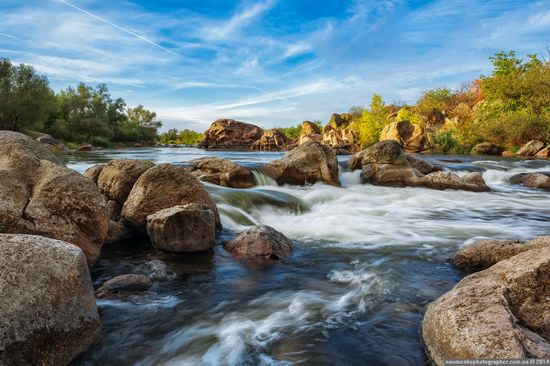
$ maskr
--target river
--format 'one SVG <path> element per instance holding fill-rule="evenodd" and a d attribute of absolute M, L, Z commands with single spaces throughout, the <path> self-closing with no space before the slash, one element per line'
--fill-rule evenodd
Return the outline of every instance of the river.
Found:
<path fill-rule="evenodd" d="M 419 188 L 390 188 L 359 184 L 359 172 L 340 171 L 341 188 L 317 184 L 307 187 L 277 186 L 262 176 L 257 177 L 263 185 L 245 191 L 206 185 L 219 207 L 224 228 L 213 251 L 199 254 L 173 255 L 160 252 L 145 242 L 131 241 L 105 247 L 98 265 L 92 271 L 94 287 L 117 274 L 146 273 L 145 262 L 152 259 L 164 260 L 177 274 L 176 278 L 156 281 L 149 293 L 116 300 L 97 300 L 102 325 L 101 332 L 92 347 L 75 361 L 74 365 L 419 365 L 427 363 L 420 337 L 420 324 L 425 306 L 452 287 L 465 275 L 449 263 L 450 256 L 462 246 L 482 238 L 524 239 L 550 234 L 550 209 L 547 192 L 509 185 L 506 180 L 515 173 L 550 170 L 550 161 L 470 156 L 424 156 L 428 160 L 461 174 L 471 171 L 481 171 L 492 192 L 439 191 Z M 141 148 L 122 150 L 102 150 L 86 153 L 74 153 L 63 156 L 67 166 L 81 172 L 91 165 L 117 158 L 130 158 L 182 164 L 194 158 L 213 155 L 227 158 L 248 166 L 256 166 L 282 156 L 280 152 L 217 152 L 186 148 Z M 248 226 L 256 223 L 269 224 L 295 241 L 295 251 L 289 259 L 273 263 L 249 263 L 237 260 L 224 251 L 221 244 Z M 350 157 L 339 156 L 341 163 Z"/>

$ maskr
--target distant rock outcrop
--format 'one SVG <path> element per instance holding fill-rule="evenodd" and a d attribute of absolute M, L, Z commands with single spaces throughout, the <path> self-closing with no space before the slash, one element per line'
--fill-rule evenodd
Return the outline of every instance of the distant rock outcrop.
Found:
<path fill-rule="evenodd" d="M 351 122 L 351 114 L 333 114 L 327 124 L 322 131 L 317 124 L 307 121 L 302 122 L 302 128 L 299 139 L 299 143 L 300 145 L 308 141 L 321 142 L 333 148 L 337 154 L 349 154 L 360 151 L 356 132 L 348 127 Z"/>
<path fill-rule="evenodd" d="M 516 153 L 517 156 L 535 156 L 538 152 L 544 148 L 544 143 L 538 140 L 531 140 L 522 146 Z"/>
<path fill-rule="evenodd" d="M 256 150 L 265 151 L 279 151 L 284 149 L 288 139 L 284 132 L 280 131 L 276 129 L 266 129 L 260 139 L 253 144 L 252 149 Z"/>
<path fill-rule="evenodd" d="M 232 119 L 219 119 L 212 123 L 212 124 L 205 133 L 205 136 L 198 146 L 198 148 L 228 150 L 249 150 L 253 147 L 254 143 L 260 139 L 264 133 L 263 129 L 255 125 L 247 123 L 236 121 Z"/>
<path fill-rule="evenodd" d="M 380 135 L 380 141 L 389 140 L 395 140 L 402 146 L 405 151 L 412 152 L 419 152 L 427 149 L 428 139 L 422 126 L 413 124 L 407 120 L 400 121 L 391 123 L 384 127 Z"/>

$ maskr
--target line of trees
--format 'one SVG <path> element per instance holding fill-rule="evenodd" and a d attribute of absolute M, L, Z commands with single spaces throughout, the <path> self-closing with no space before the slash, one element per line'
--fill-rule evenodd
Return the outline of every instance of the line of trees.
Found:
<path fill-rule="evenodd" d="M 492 74 L 478 79 L 455 90 L 441 88 L 425 91 L 415 105 L 408 105 L 397 103 L 386 105 L 380 95 L 375 94 L 369 107 L 352 107 L 349 112 L 353 117 L 352 128 L 358 131 L 361 144 L 365 147 L 377 142 L 383 127 L 394 121 L 407 120 L 424 127 L 430 138 L 432 145 L 432 151 L 443 153 L 468 153 L 476 143 L 491 142 L 498 146 L 514 151 L 521 145 L 536 138 L 550 144 L 550 59 L 533 54 L 524 59 L 519 59 L 514 51 L 496 53 L 490 60 L 493 66 Z"/>
<path fill-rule="evenodd" d="M 19 131 L 27 133 L 36 132 L 46 133 L 66 143 L 75 144 L 89 143 L 98 146 L 110 146 L 116 144 L 129 144 L 133 143 L 152 144 L 158 140 L 158 130 L 162 125 L 155 113 L 146 109 L 141 105 L 134 108 L 128 107 L 123 99 L 111 97 L 106 84 L 100 84 L 94 88 L 81 83 L 74 87 L 70 86 L 56 94 L 50 87 L 46 77 L 38 74 L 34 68 L 26 64 L 14 65 L 8 59 L 0 58 L 0 129 Z"/>

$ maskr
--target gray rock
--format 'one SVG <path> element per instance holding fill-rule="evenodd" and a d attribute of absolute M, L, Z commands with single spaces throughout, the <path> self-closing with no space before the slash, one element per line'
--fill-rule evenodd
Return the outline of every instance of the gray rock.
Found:
<path fill-rule="evenodd" d="M 214 247 L 216 230 L 214 213 L 208 205 L 193 203 L 192 204 L 182 205 L 164 209 L 147 217 L 147 231 L 153 245 L 162 250 L 169 252 L 194 252 L 207 250 Z"/>
<path fill-rule="evenodd" d="M 292 253 L 293 247 L 293 242 L 288 238 L 270 226 L 264 225 L 258 225 L 241 232 L 236 238 L 225 244 L 224 248 L 233 255 L 241 259 L 252 259 L 256 258 L 265 259 L 280 259 L 288 256 Z"/>
<path fill-rule="evenodd" d="M 96 297 L 100 298 L 124 296 L 149 290 L 154 284 L 148 276 L 139 274 L 127 274 L 123 275 L 117 276 L 103 283 L 96 291 Z"/>
<path fill-rule="evenodd" d="M 31 235 L 18 235 L 0 234 L 0 327 L 0 365 L 57 365 L 66 364 L 90 345 L 100 324 L 91 280 L 85 256 L 79 248 L 71 244 L 57 240 Z"/>

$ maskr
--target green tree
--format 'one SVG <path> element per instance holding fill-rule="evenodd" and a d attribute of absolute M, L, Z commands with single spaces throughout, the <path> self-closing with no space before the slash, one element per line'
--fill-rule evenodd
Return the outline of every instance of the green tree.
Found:
<path fill-rule="evenodd" d="M 54 107 L 53 93 L 45 76 L 37 74 L 34 68 L 30 66 L 22 64 L 18 65 L 13 65 L 8 59 L 0 58 L 0 129 L 23 131 L 40 127 L 40 126 Z"/>
<path fill-rule="evenodd" d="M 360 118 L 356 119 L 350 124 L 351 128 L 358 132 L 361 145 L 364 147 L 371 145 L 379 141 L 381 131 L 389 122 L 390 113 L 387 108 L 382 98 L 379 94 L 374 94 L 368 109 L 364 109 Z"/>

